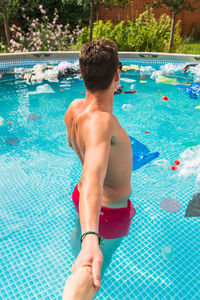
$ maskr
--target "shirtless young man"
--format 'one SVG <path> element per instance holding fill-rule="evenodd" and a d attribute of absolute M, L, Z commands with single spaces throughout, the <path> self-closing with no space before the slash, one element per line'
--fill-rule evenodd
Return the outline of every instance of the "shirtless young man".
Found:
<path fill-rule="evenodd" d="M 114 91 L 118 87 L 120 80 L 120 65 L 118 59 L 118 54 L 116 44 L 108 39 L 99 39 L 101 40 L 86 43 L 81 49 L 79 58 L 81 73 L 85 85 L 86 93 L 85 99 L 76 99 L 70 105 L 65 115 L 65 122 L 67 130 L 67 136 L 69 145 L 74 149 L 80 159 L 83 168 L 81 177 L 73 193 L 72 198 L 76 211 L 76 223 L 73 231 L 71 240 L 73 254 L 77 257 L 72 269 L 72 274 L 75 274 L 77 270 L 84 266 L 91 266 L 94 287 L 99 289 L 101 284 L 101 276 L 110 262 L 112 255 L 119 245 L 124 236 L 128 234 L 132 218 L 135 214 L 135 210 L 129 198 L 132 192 L 131 185 L 132 161 L 132 151 L 130 139 L 125 131 L 120 125 L 117 119 L 113 114 L 113 109 Z M 98 234 L 104 238 L 103 245 L 99 243 L 99 237 L 94 233 Z M 80 243 L 81 236 L 86 232 Z"/>

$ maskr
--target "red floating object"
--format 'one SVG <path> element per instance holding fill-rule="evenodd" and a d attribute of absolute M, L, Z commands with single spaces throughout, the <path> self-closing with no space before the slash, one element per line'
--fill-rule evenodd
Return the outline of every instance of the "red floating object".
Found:
<path fill-rule="evenodd" d="M 82 94 L 85 92 L 80 92 Z"/>
<path fill-rule="evenodd" d="M 27 80 L 26 76 L 24 79 L 25 80 Z"/>
<path fill-rule="evenodd" d="M 163 96 L 162 98 L 164 101 L 168 101 L 169 100 L 167 96 Z"/>
<path fill-rule="evenodd" d="M 74 82 L 76 81 L 71 81 Z"/>
<path fill-rule="evenodd" d="M 183 89 L 180 90 L 183 91 Z"/>
<path fill-rule="evenodd" d="M 13 123 L 9 122 L 7 124 L 9 125 Z"/>
<path fill-rule="evenodd" d="M 177 170 L 177 166 L 176 165 L 172 165 L 171 169 L 173 170 Z"/>
<path fill-rule="evenodd" d="M 147 77 L 145 76 L 141 76 L 140 79 L 145 79 Z"/>
<path fill-rule="evenodd" d="M 176 164 L 174 165 L 180 165 L 180 161 L 178 160 L 177 159 L 174 163 Z"/>
<path fill-rule="evenodd" d="M 148 130 L 144 132 L 147 134 L 150 132 Z"/>
<path fill-rule="evenodd" d="M 133 93 L 137 93 L 136 89 L 135 91 L 134 89 Z"/>
<path fill-rule="evenodd" d="M 64 89 L 59 90 L 62 91 L 64 91 Z"/>
<path fill-rule="evenodd" d="M 157 91 L 160 92 L 160 90 Z"/>

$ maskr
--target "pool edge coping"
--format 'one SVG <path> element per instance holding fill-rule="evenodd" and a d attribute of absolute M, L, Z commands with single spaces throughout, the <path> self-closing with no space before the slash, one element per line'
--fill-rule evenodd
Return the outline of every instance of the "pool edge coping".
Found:
<path fill-rule="evenodd" d="M 16 60 L 25 60 L 29 59 L 33 60 L 38 61 L 42 59 L 44 60 L 55 59 L 78 59 L 79 55 L 79 51 L 39 51 L 37 52 L 12 53 L 4 53 L 0 54 L 0 62 L 6 62 Z M 159 52 L 131 52 L 119 51 L 119 58 L 122 59 L 139 59 L 142 61 L 146 61 L 150 60 L 157 61 L 163 60 L 168 61 L 174 60 L 172 61 L 184 61 L 196 63 L 200 63 L 200 55 L 190 54 L 165 53 Z"/>

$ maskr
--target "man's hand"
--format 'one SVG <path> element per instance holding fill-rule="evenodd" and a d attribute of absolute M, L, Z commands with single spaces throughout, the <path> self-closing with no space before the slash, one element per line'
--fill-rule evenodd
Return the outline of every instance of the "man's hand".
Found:
<path fill-rule="evenodd" d="M 99 247 L 98 238 L 97 236 L 90 234 L 83 238 L 81 251 L 77 257 L 75 262 L 72 268 L 72 273 L 75 273 L 76 270 L 81 267 L 86 266 L 91 266 L 92 270 L 93 278 L 93 283 L 96 288 L 99 289 L 101 284 L 101 269 L 103 261 L 103 256 L 101 251 Z"/>

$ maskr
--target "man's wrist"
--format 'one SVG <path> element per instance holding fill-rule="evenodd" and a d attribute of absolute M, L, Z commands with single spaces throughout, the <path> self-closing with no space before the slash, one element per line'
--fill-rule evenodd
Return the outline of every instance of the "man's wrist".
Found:
<path fill-rule="evenodd" d="M 83 246 L 87 244 L 92 244 L 90 243 L 95 244 L 99 245 L 99 243 L 98 236 L 92 235 L 86 235 L 88 236 L 84 236 L 82 240 L 81 245 Z"/>
<path fill-rule="evenodd" d="M 99 245 L 102 244 L 103 244 L 103 238 L 96 232 L 92 231 L 88 231 L 88 232 L 83 233 L 81 237 L 81 243 L 82 245 L 83 241 L 87 240 L 89 242 L 95 242 L 97 241 Z"/>

